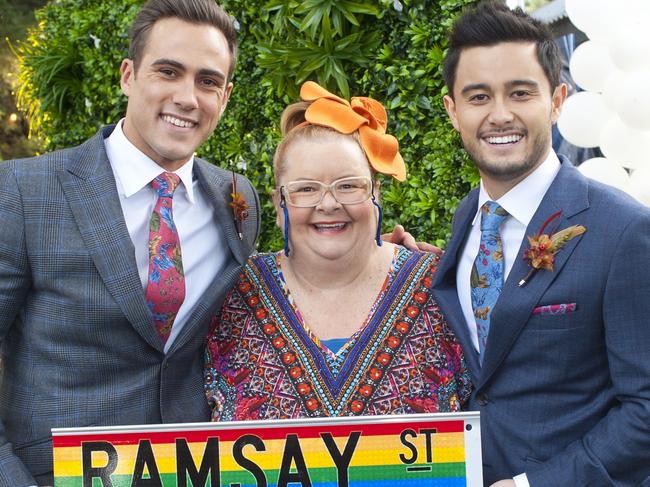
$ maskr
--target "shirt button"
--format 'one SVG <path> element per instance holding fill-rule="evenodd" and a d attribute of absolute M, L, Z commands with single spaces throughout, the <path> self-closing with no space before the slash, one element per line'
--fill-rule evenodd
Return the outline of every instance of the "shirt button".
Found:
<path fill-rule="evenodd" d="M 489 400 L 488 395 L 485 393 L 478 393 L 476 397 L 477 401 L 480 406 L 485 406 L 488 404 Z"/>

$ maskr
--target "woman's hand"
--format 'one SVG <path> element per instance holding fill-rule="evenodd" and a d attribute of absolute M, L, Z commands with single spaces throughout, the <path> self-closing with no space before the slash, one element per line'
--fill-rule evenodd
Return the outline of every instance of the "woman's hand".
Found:
<path fill-rule="evenodd" d="M 513 479 L 504 479 L 506 480 L 501 480 L 497 482 L 492 484 L 490 487 L 516 487 L 516 484 Z"/>

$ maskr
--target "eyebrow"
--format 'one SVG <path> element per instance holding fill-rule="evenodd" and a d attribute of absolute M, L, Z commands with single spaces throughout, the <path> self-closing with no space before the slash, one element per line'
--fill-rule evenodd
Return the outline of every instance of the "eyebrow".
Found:
<path fill-rule="evenodd" d="M 527 86 L 531 88 L 539 88 L 539 83 L 533 80 L 526 79 L 522 79 L 520 80 L 513 80 L 507 83 L 506 84 L 507 87 L 512 88 L 518 86 Z"/>
<path fill-rule="evenodd" d="M 506 82 L 506 87 L 510 89 L 519 86 L 526 86 L 537 89 L 539 88 L 539 83 L 533 80 L 525 79 L 517 79 Z M 490 86 L 486 83 L 474 83 L 466 86 L 461 90 L 461 94 L 465 95 L 470 92 L 480 90 L 490 90 Z"/>
<path fill-rule="evenodd" d="M 486 83 L 473 83 L 475 84 L 470 84 L 466 86 L 461 90 L 461 94 L 464 95 L 472 91 L 481 90 L 488 90 L 490 86 Z"/>
<path fill-rule="evenodd" d="M 162 58 L 157 60 L 152 63 L 153 66 L 157 66 L 164 65 L 171 66 L 184 71 L 186 70 L 186 66 L 184 64 L 172 59 Z M 225 82 L 226 77 L 221 71 L 203 68 L 198 71 L 199 75 L 207 76 L 211 76 L 216 78 L 223 82 Z"/>

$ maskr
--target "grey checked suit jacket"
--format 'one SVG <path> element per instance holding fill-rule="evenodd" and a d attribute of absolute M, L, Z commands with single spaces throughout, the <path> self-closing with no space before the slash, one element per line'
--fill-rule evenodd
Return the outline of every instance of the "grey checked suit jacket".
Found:
<path fill-rule="evenodd" d="M 618 191 L 585 178 L 561 156 L 561 168 L 530 223 L 525 235 L 534 236 L 549 216 L 562 209 L 558 230 L 576 224 L 586 226 L 586 233 L 569 241 L 557 254 L 554 271 L 539 270 L 523 288 L 517 284 L 530 270 L 521 257 L 515 262 L 491 315 L 491 324 L 482 368 L 470 337 L 457 296 L 455 279 L 456 263 L 477 208 L 478 190 L 473 191 L 459 206 L 454 219 L 452 238 L 437 274 L 434 292 L 441 308 L 464 349 L 475 387 L 469 409 L 480 410 L 485 484 L 526 472 L 531 487 L 583 487 L 638 486 L 650 473 L 650 211 Z M 563 314 L 535 313 L 536 308 L 545 305 L 576 303 L 575 311 Z M 518 256 L 529 244 L 524 238 Z"/>
<path fill-rule="evenodd" d="M 248 181 L 238 175 L 238 188 L 250 204 L 249 216 L 243 223 L 243 241 L 238 237 L 229 206 L 232 174 L 196 158 L 193 174 L 214 206 L 218 223 L 228 243 L 226 265 L 195 307 L 188 322 L 166 355 L 147 307 L 136 266 L 134 251 L 122 213 L 113 174 L 103 145 L 112 128 L 108 126 L 81 146 L 30 159 L 0 163 L 0 342 L 3 364 L 0 395 L 0 486 L 20 487 L 35 483 L 52 484 L 51 427 L 208 421 L 209 411 L 202 387 L 203 349 L 209 321 L 252 250 L 260 228 L 258 196 Z"/>

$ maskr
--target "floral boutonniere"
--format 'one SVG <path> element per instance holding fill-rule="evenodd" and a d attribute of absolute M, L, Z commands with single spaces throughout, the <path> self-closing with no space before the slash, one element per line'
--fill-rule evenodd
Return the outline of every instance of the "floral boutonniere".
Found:
<path fill-rule="evenodd" d="M 562 211 L 560 210 L 552 215 L 545 221 L 537 235 L 532 237 L 528 237 L 529 247 L 524 251 L 523 258 L 531 267 L 531 269 L 525 278 L 518 283 L 519 288 L 524 286 L 538 270 L 542 269 L 553 272 L 555 256 L 560 249 L 570 240 L 586 232 L 586 228 L 581 225 L 574 225 L 558 231 L 554 230 L 548 233 L 543 232 L 551 222 L 560 217 Z"/>
<path fill-rule="evenodd" d="M 249 216 L 248 210 L 249 206 L 242 194 L 237 191 L 236 173 L 233 170 L 232 175 L 232 189 L 231 196 L 232 200 L 229 205 L 233 210 L 234 220 L 237 232 L 241 241 L 243 239 L 242 226 L 243 221 Z"/>

